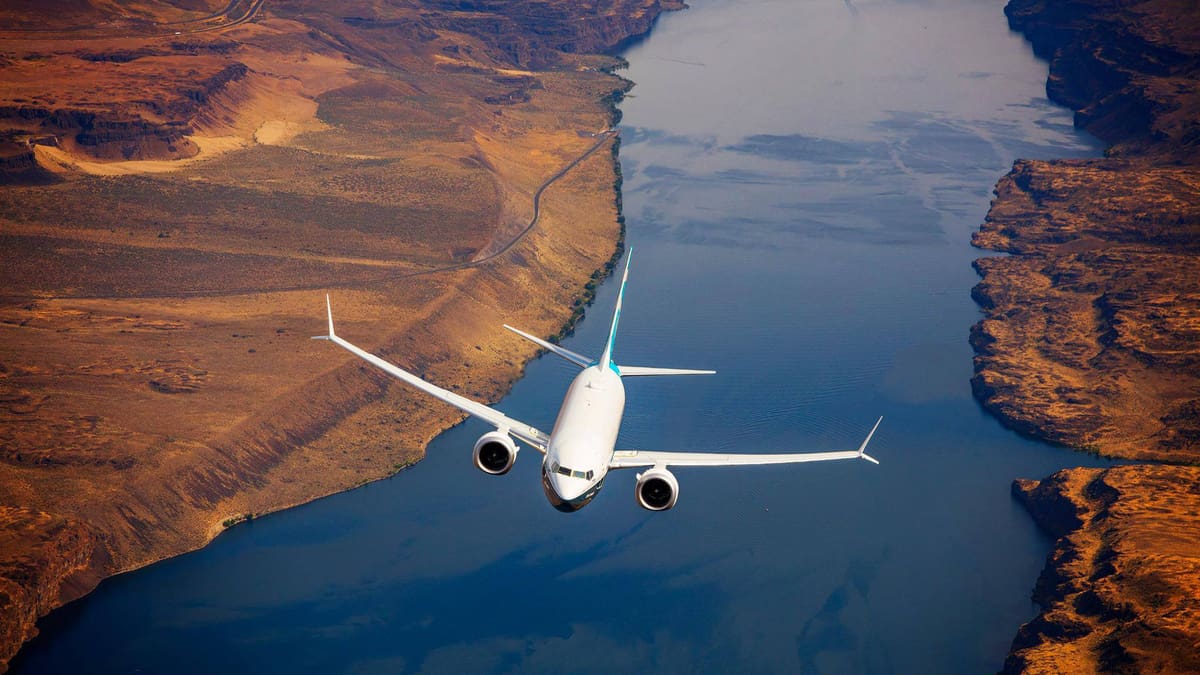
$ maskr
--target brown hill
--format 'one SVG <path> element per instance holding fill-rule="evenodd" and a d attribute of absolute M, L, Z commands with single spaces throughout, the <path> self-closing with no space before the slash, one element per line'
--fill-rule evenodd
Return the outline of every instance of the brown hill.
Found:
<path fill-rule="evenodd" d="M 975 261 L 983 279 L 973 292 L 986 316 L 971 332 L 976 351 L 974 389 L 984 406 L 1020 432 L 1104 455 L 1185 464 L 1200 463 L 1200 22 L 1194 3 L 1178 0 L 1042 2 L 1038 0 L 1011 0 L 1006 9 L 1012 27 L 1025 33 L 1038 54 L 1050 60 L 1049 96 L 1076 109 L 1076 124 L 1111 144 L 1103 160 L 1019 161 L 997 187 L 997 196 L 974 244 L 1012 255 Z M 1059 539 L 1034 593 L 1044 612 L 1019 630 L 1005 672 L 1193 672 L 1200 669 L 1200 607 L 1196 603 L 1200 553 L 1196 519 L 1199 473 L 1188 466 L 1142 465 L 1100 470 L 1071 468 L 1038 483 L 1019 480 L 1013 489 L 1039 522 Z"/>
<path fill-rule="evenodd" d="M 504 321 L 552 335 L 575 315 L 572 306 L 603 272 L 619 237 L 612 141 L 587 135 L 611 124 L 611 103 L 629 84 L 605 71 L 615 60 L 596 54 L 647 28 L 660 11 L 680 5 L 653 0 L 505 3 L 348 2 L 148 0 L 132 11 L 80 0 L 72 11 L 22 1 L 0 8 L 0 135 L 7 141 L 0 163 L 0 345 L 0 659 L 6 660 L 33 634 L 36 617 L 92 588 L 100 578 L 200 547 L 232 523 L 389 475 L 421 457 L 425 443 L 459 416 L 377 376 L 307 337 L 320 329 L 324 294 L 331 291 L 344 335 L 443 384 L 489 401 L 501 396 L 534 352 L 500 327 Z M 544 193 L 538 226 L 497 257 L 531 221 L 533 193 L 562 168 L 585 158 Z"/>
<path fill-rule="evenodd" d="M 1148 673 L 1191 673 L 1200 671 L 1200 531 L 1200 468 L 1156 465 L 1134 465 L 1103 470 L 1078 468 L 1061 471 L 1042 481 L 1017 481 L 1013 489 L 1047 531 L 1061 537 L 1036 586 L 1035 599 L 1046 608 L 1038 618 L 1021 628 L 1005 667 L 1005 672 L 1068 673 L 1107 672 Z"/>

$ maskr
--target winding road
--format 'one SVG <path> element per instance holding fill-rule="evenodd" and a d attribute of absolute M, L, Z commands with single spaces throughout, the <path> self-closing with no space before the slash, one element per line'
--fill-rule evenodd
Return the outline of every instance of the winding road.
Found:
<path fill-rule="evenodd" d="M 535 191 L 532 198 L 533 214 L 528 224 L 506 244 L 494 252 L 483 257 L 464 262 L 434 268 L 396 273 L 373 278 L 369 282 L 401 279 L 450 272 L 482 266 L 506 254 L 522 241 L 536 228 L 541 216 L 541 200 L 546 190 L 618 135 L 619 130 L 609 129 L 596 135 L 598 140 L 586 150 L 546 179 Z M 89 299 L 205 297 L 222 297 L 260 293 L 270 293 L 337 288 L 363 284 L 363 280 L 341 282 L 326 280 L 318 283 L 272 288 L 252 287 L 190 290 L 186 291 L 177 290 L 158 293 L 138 293 L 126 295 L 102 294 L 98 295 L 84 294 L 57 294 L 50 297 L 27 295 L 5 295 L 6 299 Z"/>
<path fill-rule="evenodd" d="M 600 140 L 541 184 L 534 193 L 532 201 L 533 205 L 533 215 L 527 226 L 511 240 L 492 254 L 464 263 L 426 270 L 401 274 L 384 278 L 404 278 L 457 270 L 478 266 L 502 256 L 523 240 L 536 226 L 540 218 L 541 210 L 541 198 L 545 190 L 602 147 L 608 140 L 617 136 L 619 132 L 613 128 L 596 135 Z"/>
<path fill-rule="evenodd" d="M 12 39 L 65 40 L 153 39 L 226 30 L 253 20 L 264 6 L 266 0 L 231 0 L 222 10 L 196 18 L 158 24 L 150 24 L 141 31 L 117 29 L 107 33 L 102 26 L 96 24 L 58 28 L 0 28 L 0 38 Z M 234 15 L 243 5 L 245 9 L 240 15 Z M 197 24 L 205 24 L 198 27 L 192 27 Z"/>

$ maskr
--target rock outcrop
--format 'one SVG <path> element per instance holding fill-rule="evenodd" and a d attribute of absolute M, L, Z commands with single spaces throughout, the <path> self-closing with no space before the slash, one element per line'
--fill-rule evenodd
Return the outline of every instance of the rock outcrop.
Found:
<path fill-rule="evenodd" d="M 1038 581 L 1033 598 L 1045 608 L 1038 618 L 1021 627 L 1004 668 L 1005 673 L 1189 673 L 1200 672 L 1200 468 L 1140 464 L 1106 469 L 1065 469 L 1041 481 L 1016 481 L 1013 494 L 1026 505 L 1042 527 L 1060 537 Z"/>
<path fill-rule="evenodd" d="M 1011 255 L 976 260 L 982 280 L 972 293 L 986 314 L 970 335 L 976 350 L 974 392 L 985 407 L 1021 433 L 1104 455 L 1169 463 L 1100 469 L 1067 469 L 1041 481 L 1017 481 L 1013 491 L 1045 530 L 1059 539 L 1033 594 L 1044 610 L 1019 631 L 1004 669 L 1010 673 L 1115 672 L 1198 672 L 1200 662 L 1200 469 L 1184 465 L 1200 463 L 1200 15 L 1192 5 L 1174 0 L 1076 0 L 1058 3 L 1012 0 L 1006 8 L 1012 28 L 1023 32 L 1050 65 L 1049 97 L 1076 110 L 1075 124 L 1111 144 L 1103 160 L 1019 161 L 997 186 L 995 200 L 974 244 Z"/>
<path fill-rule="evenodd" d="M 35 621 L 56 607 L 70 601 L 91 590 L 104 574 L 108 560 L 103 546 L 96 535 L 81 523 L 72 519 L 20 507 L 0 506 L 0 548 L 4 553 L 0 566 L 0 612 L 6 619 L 0 623 L 0 638 L 4 644 L 19 645 L 36 635 Z"/>
<path fill-rule="evenodd" d="M 1181 3 L 1163 0 L 1116 4 L 1102 0 L 1050 4 L 1028 0 L 1013 0 L 1006 9 L 1012 26 L 1028 35 L 1037 52 L 1050 60 L 1049 95 L 1077 110 L 1076 124 L 1112 144 L 1105 159 L 1066 161 L 1019 161 L 997 187 L 997 196 L 974 245 L 1015 255 L 981 259 L 975 264 L 984 279 L 974 291 L 987 316 L 971 334 L 977 352 L 974 388 L 983 405 L 1017 430 L 1062 444 L 1116 456 L 1190 462 L 1200 461 L 1200 424 L 1192 413 L 1200 406 L 1200 95 L 1200 12 L 1183 12 Z"/>
<path fill-rule="evenodd" d="M 1164 165 L 1129 159 L 1018 162 L 996 188 L 997 197 L 974 244 L 1013 255 L 976 260 L 982 280 L 972 293 L 987 315 L 971 332 L 977 355 L 973 388 L 985 406 L 1017 430 L 1065 445 L 1093 450 L 1111 456 L 1181 462 L 1200 461 L 1200 419 L 1193 413 L 1200 404 L 1200 172 L 1189 166 Z"/>
<path fill-rule="evenodd" d="M 522 67 L 543 68 L 558 64 L 562 54 L 601 53 L 614 49 L 630 38 L 646 33 L 662 11 L 683 9 L 683 0 L 588 0 L 576 3 L 564 3 L 557 0 L 534 0 L 527 2 L 511 2 L 507 0 L 428 0 L 427 4 L 442 11 L 428 17 L 430 28 L 460 32 L 477 36 L 494 52 Z"/>

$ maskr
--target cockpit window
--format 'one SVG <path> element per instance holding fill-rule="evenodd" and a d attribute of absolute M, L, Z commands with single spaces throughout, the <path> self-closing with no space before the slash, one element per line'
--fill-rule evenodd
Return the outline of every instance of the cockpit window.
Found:
<path fill-rule="evenodd" d="M 556 461 L 549 464 L 549 472 L 556 473 L 564 476 L 582 479 L 591 480 L 595 474 L 594 470 L 583 471 L 577 470 L 573 470 L 567 467 L 559 465 Z"/>

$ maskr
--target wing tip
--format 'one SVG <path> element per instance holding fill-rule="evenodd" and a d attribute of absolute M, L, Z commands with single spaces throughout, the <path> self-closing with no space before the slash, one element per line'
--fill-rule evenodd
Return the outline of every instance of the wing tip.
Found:
<path fill-rule="evenodd" d="M 883 416 L 880 416 L 858 449 L 858 457 L 866 460 L 878 465 L 879 461 L 876 459 L 865 453 L 866 448 L 873 436 L 883 420 Z"/>
<path fill-rule="evenodd" d="M 327 292 L 326 297 L 327 310 L 328 328 L 328 335 L 323 337 L 327 339 L 332 339 L 335 335 L 332 313 L 330 296 Z"/>

